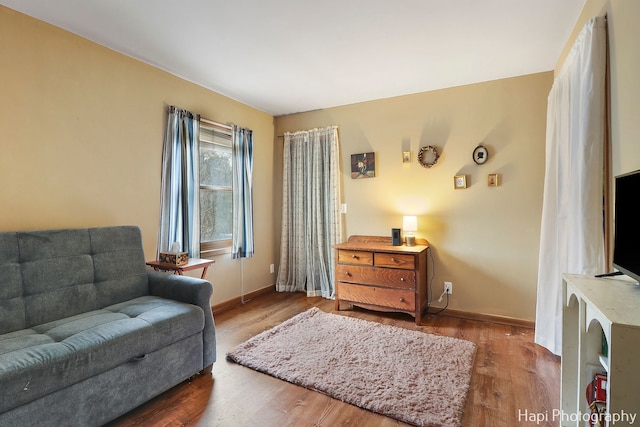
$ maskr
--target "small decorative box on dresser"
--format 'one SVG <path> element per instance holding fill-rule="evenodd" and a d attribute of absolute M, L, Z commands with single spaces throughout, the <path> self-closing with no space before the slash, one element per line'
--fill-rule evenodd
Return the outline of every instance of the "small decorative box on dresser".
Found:
<path fill-rule="evenodd" d="M 340 303 L 344 302 L 361 307 L 381 311 L 405 312 L 415 317 L 416 324 L 420 324 L 423 311 L 427 308 L 427 251 L 429 247 L 425 239 L 416 239 L 416 246 L 393 246 L 391 237 L 369 236 L 351 236 L 347 242 L 335 245 L 335 309 L 340 311 Z"/>

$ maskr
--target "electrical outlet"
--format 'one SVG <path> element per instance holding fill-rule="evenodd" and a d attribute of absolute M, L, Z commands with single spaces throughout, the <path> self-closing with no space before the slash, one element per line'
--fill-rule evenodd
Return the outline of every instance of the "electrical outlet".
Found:
<path fill-rule="evenodd" d="M 444 284 L 444 292 L 450 295 L 452 294 L 452 282 L 449 282 L 445 281 Z"/>

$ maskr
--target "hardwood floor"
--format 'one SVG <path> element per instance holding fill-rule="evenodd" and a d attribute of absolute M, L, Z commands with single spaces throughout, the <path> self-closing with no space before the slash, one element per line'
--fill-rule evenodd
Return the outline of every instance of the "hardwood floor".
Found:
<path fill-rule="evenodd" d="M 229 362 L 225 358 L 226 352 L 247 339 L 315 305 L 327 312 L 333 312 L 333 301 L 320 298 L 308 298 L 302 293 L 272 293 L 250 300 L 245 304 L 215 315 L 217 338 L 217 359 L 212 375 L 199 375 L 177 386 L 113 422 L 109 426 L 213 426 L 228 427 L 251 426 L 407 426 L 402 423 L 252 370 Z M 558 409 L 560 396 L 560 359 L 533 342 L 533 330 L 524 328 L 463 319 L 442 314 L 425 317 L 423 326 L 416 326 L 413 318 L 406 314 L 380 313 L 356 308 L 352 310 L 342 310 L 340 314 L 421 331 L 466 339 L 478 344 L 470 390 L 467 399 L 462 425 L 466 427 L 497 426 L 557 426 L 559 421 L 553 419 L 553 411 Z M 532 415 L 547 418 L 539 423 L 529 421 Z"/>

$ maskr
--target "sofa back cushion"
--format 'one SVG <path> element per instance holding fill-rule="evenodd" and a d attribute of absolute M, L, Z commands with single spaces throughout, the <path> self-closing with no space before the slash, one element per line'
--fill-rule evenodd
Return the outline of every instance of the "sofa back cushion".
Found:
<path fill-rule="evenodd" d="M 18 261 L 18 248 L 17 237 L 15 233 L 0 233 L 0 333 L 4 333 L 24 328 L 24 301 L 22 297 L 22 279 L 20 265 Z"/>
<path fill-rule="evenodd" d="M 104 307 L 148 294 L 148 282 L 140 231 L 137 227 L 120 226 L 115 227 L 0 233 L 0 334 L 26 328 Z"/>

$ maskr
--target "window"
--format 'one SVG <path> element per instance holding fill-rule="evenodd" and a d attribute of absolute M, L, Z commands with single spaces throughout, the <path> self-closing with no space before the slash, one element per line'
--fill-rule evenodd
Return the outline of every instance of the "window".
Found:
<path fill-rule="evenodd" d="M 225 253 L 230 253 L 232 244 L 232 161 L 231 128 L 201 119 L 200 126 L 200 231 L 200 239 L 201 257 L 204 258 Z"/>

